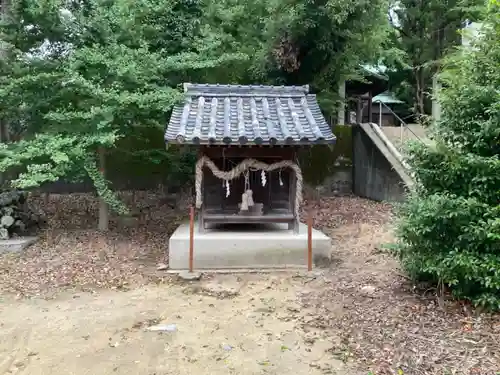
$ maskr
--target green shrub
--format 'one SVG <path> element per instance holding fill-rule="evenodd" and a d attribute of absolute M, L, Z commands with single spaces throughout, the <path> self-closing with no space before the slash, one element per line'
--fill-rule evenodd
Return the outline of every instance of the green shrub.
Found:
<path fill-rule="evenodd" d="M 447 62 L 443 75 L 445 83 L 440 99 L 442 106 L 442 120 L 433 128 L 436 146 L 410 145 L 408 161 L 414 171 L 417 184 L 417 190 L 400 209 L 397 229 L 398 239 L 397 251 L 405 268 L 415 279 L 431 281 L 447 286 L 455 296 L 468 299 L 477 304 L 500 310 L 500 75 L 500 4 L 492 2 L 489 7 L 489 16 L 484 25 L 484 33 L 473 50 L 462 51 Z"/>

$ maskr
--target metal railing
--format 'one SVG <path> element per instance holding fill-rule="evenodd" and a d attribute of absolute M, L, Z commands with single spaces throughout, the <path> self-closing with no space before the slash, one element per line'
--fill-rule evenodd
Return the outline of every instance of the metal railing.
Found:
<path fill-rule="evenodd" d="M 400 148 L 403 144 L 404 140 L 404 131 L 406 130 L 413 134 L 418 141 L 422 143 L 425 143 L 423 139 L 410 128 L 407 123 L 388 106 L 384 103 L 380 102 L 378 102 L 379 106 L 379 120 L 378 124 L 380 128 L 383 128 L 382 119 L 383 114 L 382 113 L 382 109 L 383 107 L 387 108 L 394 117 L 400 121 Z"/>

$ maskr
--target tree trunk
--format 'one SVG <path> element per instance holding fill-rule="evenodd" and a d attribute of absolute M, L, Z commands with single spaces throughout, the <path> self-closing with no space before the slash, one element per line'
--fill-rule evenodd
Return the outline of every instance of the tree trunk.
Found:
<path fill-rule="evenodd" d="M 425 115 L 425 78 L 424 69 L 421 67 L 417 67 L 415 72 L 416 90 L 416 103 L 415 103 L 417 115 Z"/>
<path fill-rule="evenodd" d="M 438 94 L 440 89 L 440 84 L 438 78 L 438 72 L 436 72 L 433 77 L 432 82 L 432 92 L 433 96 L 432 101 L 432 119 L 433 123 L 440 121 L 441 115 L 441 107 L 437 97 Z"/>
<path fill-rule="evenodd" d="M 4 123 L 1 118 L 0 121 L 0 142 L 1 144 L 4 140 L 3 132 L 4 128 Z M 0 172 L 0 188 L 3 185 L 4 181 L 4 173 Z"/>
<path fill-rule="evenodd" d="M 346 117 L 346 81 L 343 79 L 341 79 L 338 89 L 338 94 L 340 98 L 339 105 L 337 113 L 337 124 L 340 125 L 345 125 Z"/>
<path fill-rule="evenodd" d="M 7 142 L 8 140 L 8 134 L 7 125 L 3 119 L 0 119 L 0 143 L 3 142 Z M 8 0 L 0 0 L 0 20 L 2 20 L 3 22 L 4 17 L 7 13 L 8 9 Z M 4 173 L 0 173 L 0 186 L 3 185 L 4 181 L 5 181 L 6 177 Z M 3 59 L 5 55 L 5 52 L 3 48 L 0 48 L 0 59 Z"/>
<path fill-rule="evenodd" d="M 109 209 L 107 204 L 103 198 L 99 196 L 99 214 L 98 229 L 101 231 L 107 231 L 109 228 Z M 105 161 L 106 153 L 104 147 L 99 147 L 98 151 L 99 157 L 99 167 L 103 178 L 106 178 L 106 170 Z"/>

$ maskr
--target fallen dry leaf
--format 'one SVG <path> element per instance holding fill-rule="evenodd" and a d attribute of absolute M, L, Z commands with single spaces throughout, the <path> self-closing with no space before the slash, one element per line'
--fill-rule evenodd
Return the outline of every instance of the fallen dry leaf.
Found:
<path fill-rule="evenodd" d="M 303 208 L 303 216 L 309 211 L 315 212 L 314 221 L 315 227 L 322 229 L 333 238 L 333 257 L 335 261 L 324 279 L 316 279 L 308 285 L 308 292 L 302 294 L 302 305 L 308 316 L 301 326 L 306 330 L 317 329 L 328 331 L 332 338 L 332 353 L 353 366 L 355 373 L 392 374 L 463 374 L 469 374 L 477 368 L 481 374 L 496 374 L 500 369 L 500 332 L 494 328 L 500 319 L 500 315 L 490 315 L 475 311 L 471 317 L 470 308 L 464 309 L 463 302 L 453 300 L 447 296 L 444 300 L 444 308 L 440 308 L 437 296 L 412 284 L 399 268 L 398 262 L 390 255 L 379 250 L 382 244 L 395 241 L 391 233 L 391 205 L 367 201 L 359 198 L 345 197 L 306 202 Z M 366 285 L 369 285 L 373 293 L 366 293 Z"/>
<path fill-rule="evenodd" d="M 300 313 L 296 313 L 297 324 L 312 337 L 318 332 L 327 332 L 331 340 L 330 356 L 344 360 L 353 369 L 353 373 L 366 374 L 370 372 L 377 375 L 402 373 L 419 375 L 469 374 L 475 372 L 483 374 L 495 374 L 500 368 L 500 316 L 481 313 L 460 301 L 445 298 L 441 308 L 434 289 L 421 290 L 410 282 L 399 268 L 396 260 L 381 249 L 381 245 L 394 241 L 391 229 L 391 205 L 353 197 L 336 197 L 317 200 L 306 200 L 301 208 L 301 215 L 304 222 L 308 214 L 313 214 L 315 227 L 325 232 L 333 239 L 332 264 L 330 269 L 304 283 L 300 295 Z M 46 213 L 48 224 L 40 235 L 40 241 L 20 255 L 0 255 L 0 292 L 13 294 L 19 298 L 36 296 L 49 297 L 67 289 L 93 291 L 103 288 L 126 289 L 152 282 L 165 281 L 165 273 L 155 269 L 159 263 L 168 264 L 168 237 L 187 214 L 187 209 L 175 210 L 167 203 L 163 204 L 161 192 L 136 192 L 133 204 L 131 193 L 122 193 L 138 215 L 135 224 L 124 226 L 116 216 L 112 218 L 110 231 L 104 234 L 96 231 L 97 201 L 91 194 L 52 195 L 47 205 L 41 197 L 30 201 L 34 209 Z"/>
<path fill-rule="evenodd" d="M 165 273 L 158 272 L 156 268 L 158 263 L 168 263 L 168 238 L 187 214 L 187 210 L 181 211 L 172 209 L 168 204 L 162 204 L 162 193 L 153 191 L 135 193 L 133 198 L 129 191 L 120 194 L 136 214 L 137 220 L 134 225 L 124 225 L 120 218 L 112 216 L 109 231 L 105 233 L 97 232 L 98 201 L 92 194 L 51 195 L 48 203 L 41 197 L 32 197 L 30 201 L 31 208 L 36 212 L 43 213 L 47 220 L 47 225 L 39 235 L 40 240 L 21 254 L 5 254 L 0 257 L 0 291 L 26 297 L 37 296 L 51 296 L 62 290 L 71 289 L 90 291 L 102 288 L 126 289 L 165 278 Z"/>

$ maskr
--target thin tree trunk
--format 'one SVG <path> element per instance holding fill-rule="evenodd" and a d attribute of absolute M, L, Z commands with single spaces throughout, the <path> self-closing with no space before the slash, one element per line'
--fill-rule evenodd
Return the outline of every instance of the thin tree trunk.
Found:
<path fill-rule="evenodd" d="M 11 140 L 9 127 L 7 122 L 2 119 L 0 119 L 0 142 L 4 142 L 7 143 Z M 6 181 L 8 182 L 12 177 L 12 173 L 8 171 L 4 173 L 0 173 L 0 185 L 3 185 Z"/>
<path fill-rule="evenodd" d="M 0 20 L 3 20 L 5 13 L 6 15 L 7 9 L 7 1 L 1 0 L 0 0 Z M 4 120 L 0 118 L 0 143 L 4 142 L 6 140 L 4 134 L 5 127 Z M 0 186 L 3 185 L 4 181 L 5 178 L 4 173 L 0 173 Z M 6 52 L 2 49 L 0 49 L 0 58 L 3 59 Z"/>
<path fill-rule="evenodd" d="M 0 119 L 0 142 L 1 144 L 4 140 L 3 131 L 4 125 L 4 121 Z M 4 181 L 4 173 L 0 172 L 0 188 L 3 185 Z"/>
<path fill-rule="evenodd" d="M 99 196 L 99 214 L 98 229 L 101 231 L 107 231 L 109 228 L 109 209 L 107 204 L 103 198 Z M 106 155 L 104 147 L 99 147 L 98 151 L 99 157 L 99 167 L 103 177 L 106 178 L 106 170 L 105 159 Z"/>
<path fill-rule="evenodd" d="M 424 115 L 425 113 L 425 79 L 424 72 L 422 67 L 418 67 L 416 70 L 415 74 L 416 82 L 416 111 L 418 115 Z"/>
<path fill-rule="evenodd" d="M 432 82 L 432 95 L 433 93 L 432 102 L 432 119 L 433 123 L 440 121 L 441 115 L 441 108 L 440 103 L 438 100 L 437 96 L 440 90 L 440 84 L 438 78 L 438 73 L 437 70 L 433 77 Z"/>

